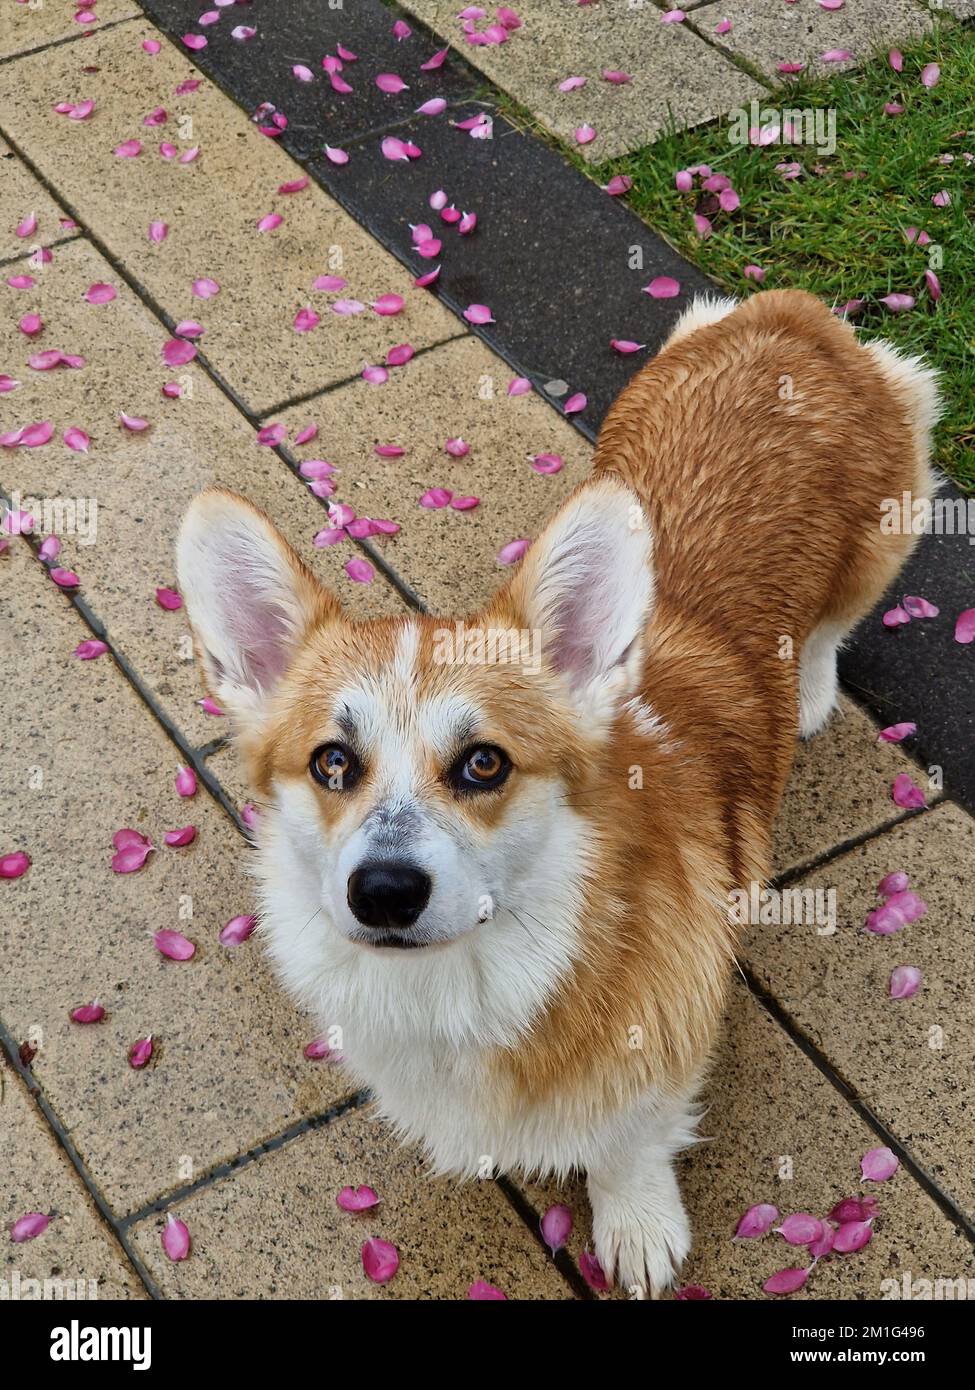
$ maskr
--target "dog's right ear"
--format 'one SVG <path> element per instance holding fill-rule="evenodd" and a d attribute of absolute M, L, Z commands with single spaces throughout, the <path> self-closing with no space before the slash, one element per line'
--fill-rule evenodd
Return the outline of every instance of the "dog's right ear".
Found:
<path fill-rule="evenodd" d="M 177 542 L 177 576 L 209 692 L 239 722 L 253 716 L 286 670 L 307 633 L 319 624 L 342 617 L 339 602 L 321 585 L 264 513 L 238 495 L 214 488 L 196 496 L 185 515 Z"/>

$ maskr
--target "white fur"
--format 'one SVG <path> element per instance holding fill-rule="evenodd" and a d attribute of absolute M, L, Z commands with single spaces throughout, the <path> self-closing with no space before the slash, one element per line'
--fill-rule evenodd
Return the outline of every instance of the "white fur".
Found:
<path fill-rule="evenodd" d="M 848 630 L 846 624 L 824 621 L 811 632 L 803 648 L 800 659 L 799 708 L 800 736 L 804 739 L 811 738 L 823 729 L 836 706 L 838 695 L 837 653 Z"/>
<path fill-rule="evenodd" d="M 732 313 L 739 306 L 735 298 L 713 295 L 698 295 L 683 312 L 665 342 L 664 349 L 688 337 L 698 329 L 720 321 Z"/>

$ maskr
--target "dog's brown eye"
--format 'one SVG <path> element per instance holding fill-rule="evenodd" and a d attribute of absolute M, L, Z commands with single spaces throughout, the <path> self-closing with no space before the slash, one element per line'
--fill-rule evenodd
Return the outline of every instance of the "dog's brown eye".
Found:
<path fill-rule="evenodd" d="M 452 777 L 455 786 L 460 790 L 481 790 L 492 789 L 499 786 L 503 783 L 511 769 L 511 763 L 506 754 L 498 747 L 491 745 L 485 745 L 466 750 L 455 766 Z"/>
<path fill-rule="evenodd" d="M 337 791 L 347 789 L 354 781 L 359 771 L 359 764 L 353 753 L 342 744 L 327 744 L 317 749 L 312 756 L 310 763 L 310 770 L 316 781 Z"/>

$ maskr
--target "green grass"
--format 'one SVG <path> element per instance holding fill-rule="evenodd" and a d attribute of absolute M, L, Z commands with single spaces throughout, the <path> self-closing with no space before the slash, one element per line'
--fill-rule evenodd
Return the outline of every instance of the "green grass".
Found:
<path fill-rule="evenodd" d="M 742 276 L 745 264 L 757 264 L 767 272 L 762 288 L 803 287 L 832 304 L 862 297 L 866 302 L 857 322 L 865 336 L 883 336 L 908 351 L 921 353 L 941 371 L 945 411 L 937 438 L 937 463 L 969 490 L 975 487 L 975 164 L 964 161 L 963 152 L 975 153 L 975 32 L 947 24 L 904 51 L 903 74 L 897 75 L 879 53 L 856 72 L 819 81 L 799 80 L 764 101 L 765 107 L 821 107 L 836 110 L 836 152 L 826 157 L 806 146 L 756 148 L 731 144 L 726 121 L 693 131 L 667 133 L 646 149 L 586 170 L 602 183 L 618 172 L 635 180 L 627 200 L 641 217 L 730 292 L 741 295 L 759 288 Z M 713 235 L 704 241 L 694 232 L 693 215 L 701 192 L 678 193 L 674 185 L 675 171 L 703 163 L 729 176 L 742 201 L 738 212 L 715 214 Z M 924 274 L 932 248 L 908 244 L 903 231 L 910 225 L 926 230 L 940 250 L 943 297 L 935 304 L 925 289 Z M 895 316 L 876 301 L 891 292 L 906 292 L 918 300 L 914 310 Z M 941 64 L 941 81 L 932 90 L 920 85 L 920 68 L 932 61 Z M 800 160 L 805 173 L 796 181 L 784 181 L 774 166 L 784 160 Z M 951 193 L 951 207 L 934 208 L 931 197 L 943 188 Z M 904 115 L 884 115 L 888 101 L 903 101 Z M 938 163 L 943 154 L 955 155 L 952 164 Z"/>

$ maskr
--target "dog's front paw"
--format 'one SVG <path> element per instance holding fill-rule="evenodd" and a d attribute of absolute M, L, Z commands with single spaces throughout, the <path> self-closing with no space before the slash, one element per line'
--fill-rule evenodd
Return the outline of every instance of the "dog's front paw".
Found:
<path fill-rule="evenodd" d="M 675 1182 L 672 1193 L 647 1194 L 636 1201 L 589 1188 L 593 1211 L 593 1236 L 596 1255 L 608 1280 L 627 1291 L 634 1298 L 658 1298 L 671 1286 L 691 1246 L 691 1229 Z"/>

